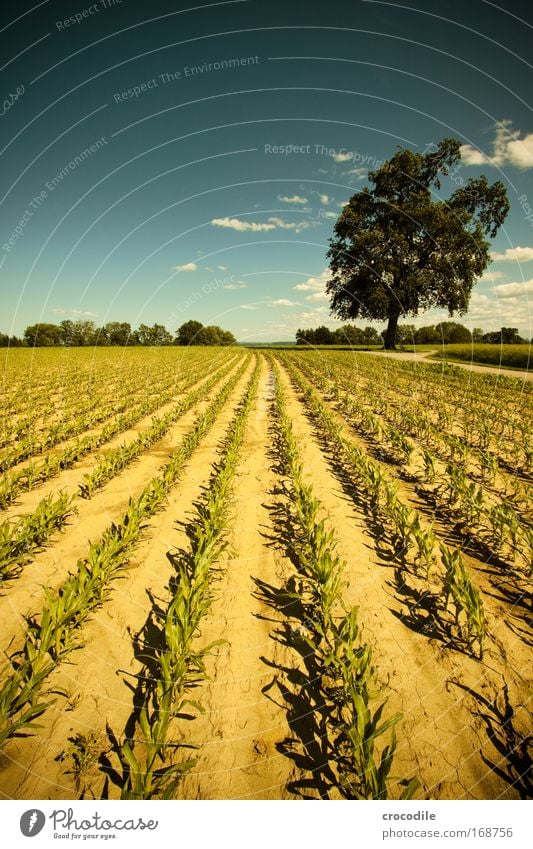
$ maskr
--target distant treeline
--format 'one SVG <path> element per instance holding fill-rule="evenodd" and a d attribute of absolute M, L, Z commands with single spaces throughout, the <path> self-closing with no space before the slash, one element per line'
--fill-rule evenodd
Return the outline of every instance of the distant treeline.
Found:
<path fill-rule="evenodd" d="M 358 345 L 378 345 L 382 343 L 382 338 L 375 328 L 369 326 L 364 329 L 348 324 L 332 331 L 327 326 L 320 326 L 314 329 L 298 329 L 296 333 L 296 341 L 298 345 L 310 344 L 315 345 L 337 345 L 341 344 Z"/>
<path fill-rule="evenodd" d="M 71 347 L 94 346 L 155 346 L 178 345 L 204 345 L 208 346 L 236 344 L 236 340 L 232 333 L 217 326 L 204 326 L 200 322 L 192 320 L 184 323 L 173 335 L 162 325 L 156 323 L 150 327 L 143 323 L 133 331 L 129 322 L 109 322 L 101 327 L 96 327 L 93 321 L 85 320 L 64 320 L 60 324 L 40 323 L 26 327 L 22 338 L 0 333 L 0 347 Z"/>
<path fill-rule="evenodd" d="M 520 337 L 517 328 L 502 327 L 499 331 L 485 333 L 481 328 L 474 328 L 472 332 L 462 324 L 450 320 L 434 325 L 430 325 L 418 328 L 409 324 L 398 325 L 396 336 L 396 344 L 400 346 L 419 344 L 461 344 L 472 343 L 499 344 L 523 344 L 529 341 Z M 296 344 L 330 345 L 340 344 L 361 345 L 382 345 L 385 331 L 380 334 L 372 327 L 361 328 L 348 324 L 333 331 L 323 325 L 314 329 L 299 329 L 296 334 Z"/>

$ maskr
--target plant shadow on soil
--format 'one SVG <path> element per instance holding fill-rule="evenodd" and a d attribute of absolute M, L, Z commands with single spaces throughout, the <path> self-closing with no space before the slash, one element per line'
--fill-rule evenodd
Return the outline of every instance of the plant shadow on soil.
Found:
<path fill-rule="evenodd" d="M 262 663 L 275 671 L 272 680 L 262 688 L 262 693 L 276 705 L 286 711 L 288 724 L 293 735 L 276 744 L 277 751 L 290 759 L 300 771 L 311 774 L 310 778 L 302 778 L 288 783 L 287 789 L 299 797 L 328 799 L 337 782 L 329 764 L 332 756 L 328 730 L 329 711 L 323 697 L 321 686 L 322 671 L 317 663 L 315 654 L 303 637 L 309 626 L 309 615 L 299 591 L 298 575 L 289 575 L 279 587 L 253 577 L 255 587 L 254 598 L 283 616 L 285 621 L 259 614 L 254 614 L 265 620 L 278 623 L 278 627 L 271 632 L 271 639 L 285 648 L 295 652 L 299 659 L 293 667 L 261 656 Z M 295 529 L 287 515 L 286 502 L 280 500 L 273 505 L 266 505 L 273 515 L 273 532 L 262 534 L 268 540 L 267 544 L 286 555 L 296 569 L 297 557 L 294 549 Z M 280 496 L 287 495 L 283 485 L 271 493 Z"/>
<path fill-rule="evenodd" d="M 284 617 L 284 621 L 264 614 L 254 614 L 259 618 L 279 625 L 271 633 L 271 639 L 280 645 L 295 652 L 295 666 L 288 666 L 262 655 L 261 661 L 275 672 L 272 679 L 261 691 L 272 702 L 285 711 L 292 734 L 276 745 L 277 751 L 291 760 L 300 771 L 310 774 L 310 778 L 302 777 L 288 783 L 287 789 L 298 797 L 306 799 L 329 799 L 333 790 L 338 797 L 338 780 L 330 765 L 335 756 L 331 738 L 330 709 L 325 701 L 321 685 L 324 673 L 317 661 L 316 654 L 305 640 L 311 623 L 299 584 L 298 557 L 295 546 L 299 534 L 288 509 L 290 491 L 282 478 L 286 475 L 278 423 L 271 426 L 272 446 L 269 452 L 273 470 L 282 480 L 269 493 L 276 501 L 264 505 L 272 517 L 272 526 L 260 532 L 269 547 L 281 553 L 294 565 L 295 572 L 276 586 L 252 576 L 256 589 L 253 596 L 262 603 Z"/>
<path fill-rule="evenodd" d="M 157 598 L 150 590 L 145 589 L 150 601 L 150 609 L 144 625 L 137 633 L 130 633 L 133 645 L 135 658 L 141 666 L 141 671 L 134 676 L 135 684 L 125 679 L 125 684 L 133 695 L 133 708 L 125 725 L 121 738 L 131 743 L 135 741 L 135 732 L 139 725 L 139 720 L 142 707 L 150 702 L 160 676 L 160 665 L 159 658 L 167 649 L 165 632 L 166 602 Z M 168 582 L 168 596 L 171 600 L 177 592 L 180 579 L 180 571 L 191 569 L 191 554 L 197 541 L 196 531 L 198 527 L 194 512 L 189 521 L 177 521 L 176 526 L 184 531 L 191 542 L 191 551 L 183 548 L 167 552 L 166 556 L 173 570 Z M 114 768 L 106 753 L 102 753 L 99 761 L 101 769 L 106 776 L 102 799 L 108 798 L 109 781 L 123 791 L 128 781 L 129 767 L 121 752 L 121 743 L 108 723 L 106 729 L 111 746 L 108 751 L 113 753 L 120 763 L 121 772 Z M 181 711 L 173 717 L 179 721 L 191 721 L 196 718 L 194 714 Z M 168 746 L 174 749 L 185 748 L 196 748 L 192 745 L 173 743 Z M 197 684 L 192 680 L 187 683 L 187 690 L 193 689 Z M 202 503 L 200 497 L 192 506 L 198 510 Z M 209 490 L 209 486 L 203 486 L 201 492 L 206 494 Z M 219 570 L 212 568 L 213 574 Z"/>
<path fill-rule="evenodd" d="M 514 726 L 515 712 L 510 702 L 507 683 L 503 683 L 501 694 L 502 707 L 498 707 L 498 695 L 491 703 L 483 694 L 455 681 L 449 682 L 471 695 L 480 707 L 473 715 L 483 721 L 488 737 L 502 758 L 497 762 L 492 761 L 481 750 L 481 756 L 485 764 L 503 780 L 518 791 L 521 799 L 533 799 L 533 783 L 531 779 L 533 735 L 522 736 Z"/>

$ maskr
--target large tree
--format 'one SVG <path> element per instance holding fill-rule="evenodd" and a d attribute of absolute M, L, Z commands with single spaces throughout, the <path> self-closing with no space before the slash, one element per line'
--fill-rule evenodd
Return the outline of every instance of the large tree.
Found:
<path fill-rule="evenodd" d="M 368 178 L 373 186 L 354 194 L 339 216 L 328 254 L 332 275 L 326 290 L 332 295 L 331 310 L 341 319 L 361 318 L 387 321 L 385 348 L 394 349 L 398 321 L 401 316 L 415 315 L 432 307 L 448 309 L 449 314 L 464 314 L 468 308 L 472 287 L 490 262 L 488 237 L 494 237 L 509 211 L 509 204 L 504 185 L 499 181 L 490 186 L 485 177 L 471 178 L 446 200 L 435 196 L 441 187 L 440 180 L 460 159 L 460 142 L 447 137 L 431 152 L 423 154 L 401 149 L 378 170 L 369 173 Z"/>
<path fill-rule="evenodd" d="M 176 332 L 176 337 L 175 342 L 179 345 L 196 345 L 201 344 L 198 340 L 198 333 L 203 329 L 203 324 L 196 320 L 189 320 L 180 326 Z"/>

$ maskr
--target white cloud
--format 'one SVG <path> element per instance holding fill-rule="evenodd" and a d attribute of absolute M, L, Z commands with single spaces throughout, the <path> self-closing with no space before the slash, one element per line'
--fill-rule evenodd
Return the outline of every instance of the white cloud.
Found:
<path fill-rule="evenodd" d="M 325 210 L 321 210 L 319 217 L 323 218 L 332 219 L 337 219 L 338 215 L 333 211 Z"/>
<path fill-rule="evenodd" d="M 218 270 L 225 271 L 227 270 L 227 267 L 223 265 L 218 265 L 217 268 Z"/>
<path fill-rule="evenodd" d="M 299 222 L 286 222 L 281 219 L 277 217 L 271 217 L 267 220 L 273 223 L 277 227 L 282 229 L 293 230 L 298 233 L 302 230 L 306 229 L 312 225 L 312 223 L 307 221 Z"/>
<path fill-rule="evenodd" d="M 479 282 L 487 282 L 491 283 L 501 279 L 505 277 L 505 273 L 500 271 L 494 271 L 487 269 L 483 274 L 481 278 L 479 278 Z"/>
<path fill-rule="evenodd" d="M 313 294 L 306 297 L 307 301 L 315 302 L 322 301 L 328 301 L 330 297 L 324 290 L 320 292 L 316 292 Z"/>
<path fill-rule="evenodd" d="M 340 151 L 332 154 L 331 153 L 331 157 L 335 162 L 340 163 L 344 162 L 349 161 L 353 158 L 353 153 L 349 152 L 344 152 Z"/>
<path fill-rule="evenodd" d="M 330 201 L 330 197 L 326 194 L 319 194 L 319 199 L 321 204 L 326 205 L 328 205 Z"/>
<path fill-rule="evenodd" d="M 368 169 L 363 167 L 356 167 L 345 172 L 344 176 L 355 176 L 358 180 L 362 180 L 366 177 L 368 173 Z"/>
<path fill-rule="evenodd" d="M 249 231 L 252 232 L 265 232 L 280 229 L 292 230 L 297 233 L 313 225 L 309 221 L 297 222 L 287 222 L 278 217 L 270 217 L 266 223 L 261 223 L 245 221 L 235 218 L 225 217 L 218 219 L 213 219 L 210 223 L 214 226 L 231 229 L 241 232 Z"/>
<path fill-rule="evenodd" d="M 248 304 L 244 304 L 239 307 L 239 309 L 248 311 L 252 311 L 256 310 L 256 307 L 252 305 Z"/>
<path fill-rule="evenodd" d="M 236 218 L 225 217 L 218 219 L 213 219 L 210 223 L 214 226 L 231 229 L 241 232 L 248 231 L 258 232 L 263 231 L 269 231 L 275 229 L 275 225 L 273 224 L 244 221 Z"/>
<path fill-rule="evenodd" d="M 297 302 L 292 301 L 284 298 L 280 298 L 271 302 L 269 306 L 276 307 L 289 307 L 298 305 Z"/>
<path fill-rule="evenodd" d="M 466 144 L 461 146 L 460 150 L 462 162 L 467 165 L 481 165 L 490 163 L 489 158 L 482 152 Z"/>
<path fill-rule="evenodd" d="M 91 318 L 99 316 L 97 312 L 89 311 L 85 311 L 78 309 L 72 309 L 56 308 L 51 310 L 54 314 L 63 315 L 70 315 L 75 316 L 79 318 L 82 317 Z"/>
<path fill-rule="evenodd" d="M 312 310 L 294 313 L 290 316 L 292 324 L 295 328 L 299 326 L 312 326 L 325 325 L 333 328 L 339 325 L 340 321 L 330 316 L 328 307 L 323 306 Z"/>
<path fill-rule="evenodd" d="M 504 293 L 497 297 L 473 290 L 469 310 L 463 321 L 468 327 L 481 326 L 485 331 L 498 329 L 503 326 L 518 328 L 520 333 L 529 338 L 532 330 L 528 327 L 528 317 L 524 308 L 524 302 L 523 298 L 513 296 L 513 292 Z M 524 292 L 523 284 L 519 284 Z"/>
<path fill-rule="evenodd" d="M 461 159 L 467 165 L 486 165 L 499 166 L 507 164 L 523 169 L 533 168 L 533 133 L 528 134 L 521 138 L 521 131 L 511 130 L 512 122 L 508 120 L 503 120 L 495 125 L 495 136 L 491 143 L 492 149 L 492 155 L 487 154 L 467 144 L 461 146 Z"/>
<path fill-rule="evenodd" d="M 491 253 L 491 258 L 495 261 L 513 261 L 524 262 L 533 261 L 533 247 L 520 247 L 507 248 L 504 253 L 499 253 L 495 252 Z"/>
<path fill-rule="evenodd" d="M 533 278 L 523 282 L 515 282 L 500 284 L 494 287 L 494 293 L 500 298 L 506 299 L 509 298 L 518 298 L 533 295 Z"/>
<path fill-rule="evenodd" d="M 243 281 L 239 281 L 235 283 L 233 283 L 223 284 L 222 288 L 229 290 L 236 290 L 248 288 L 248 284 Z"/>
<path fill-rule="evenodd" d="M 330 269 L 326 268 L 318 277 L 310 277 L 305 281 L 294 286 L 293 289 L 299 291 L 323 291 L 326 283 L 329 279 L 331 275 Z"/>
<path fill-rule="evenodd" d="M 290 197 L 286 196 L 282 196 L 278 195 L 278 200 L 285 203 L 292 204 L 305 204 L 309 201 L 307 198 L 296 195 Z"/>
<path fill-rule="evenodd" d="M 191 262 L 181 265 L 172 266 L 172 270 L 179 272 L 195 272 L 198 268 L 197 264 L 193 262 Z"/>

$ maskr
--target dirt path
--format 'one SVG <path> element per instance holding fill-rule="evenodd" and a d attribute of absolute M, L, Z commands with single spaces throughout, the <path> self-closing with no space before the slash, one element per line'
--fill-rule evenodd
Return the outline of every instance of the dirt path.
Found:
<path fill-rule="evenodd" d="M 445 361 L 429 359 L 438 351 L 426 351 L 420 354 L 412 352 L 405 352 L 359 351 L 356 353 L 367 354 L 379 357 L 383 359 L 396 359 L 402 361 L 406 361 L 425 362 L 435 364 L 439 362 L 446 362 L 451 365 L 457 366 L 470 371 L 514 378 L 525 381 L 533 381 L 533 370 L 527 371 L 470 363 L 464 363 L 451 359 Z"/>

